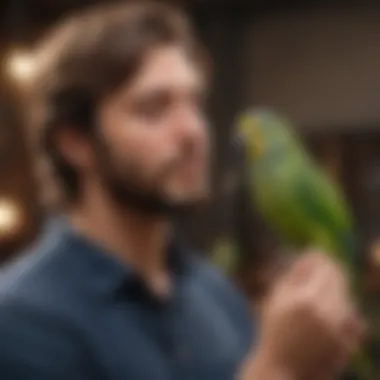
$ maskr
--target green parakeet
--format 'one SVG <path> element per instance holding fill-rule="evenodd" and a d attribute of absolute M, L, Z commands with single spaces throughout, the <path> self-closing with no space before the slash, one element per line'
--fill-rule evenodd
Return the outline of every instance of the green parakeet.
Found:
<path fill-rule="evenodd" d="M 260 212 L 268 224 L 288 248 L 300 250 L 307 248 L 316 248 L 333 256 L 347 271 L 351 278 L 353 286 L 358 291 L 357 279 L 358 245 L 354 230 L 353 218 L 343 194 L 338 186 L 312 158 L 308 153 L 289 122 L 270 110 L 258 110 L 244 113 L 237 122 L 238 134 L 242 141 L 247 162 L 248 172 L 248 184 L 252 193 L 252 200 L 256 209 Z M 369 369 L 361 360 L 361 368 L 357 367 L 363 375 Z"/>
<path fill-rule="evenodd" d="M 338 187 L 314 161 L 304 148 L 288 121 L 269 111 L 257 111 L 244 114 L 239 121 L 239 134 L 243 137 L 246 157 L 249 169 L 249 186 L 251 186 L 254 204 L 280 238 L 294 248 L 318 248 L 331 254 L 351 272 L 357 253 L 357 246 L 353 226 L 353 219 L 343 195 Z"/>

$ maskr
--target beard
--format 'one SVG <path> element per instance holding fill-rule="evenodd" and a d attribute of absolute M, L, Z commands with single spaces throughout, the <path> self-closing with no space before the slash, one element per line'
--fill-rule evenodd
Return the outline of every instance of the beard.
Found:
<path fill-rule="evenodd" d="M 129 209 L 150 216 L 158 217 L 175 215 L 186 213 L 191 210 L 196 206 L 203 202 L 199 199 L 191 199 L 183 201 L 174 201 L 170 200 L 170 196 L 165 196 L 159 185 L 165 176 L 173 167 L 174 163 L 170 162 L 155 176 L 156 180 L 151 180 L 152 184 L 148 187 L 141 174 L 142 168 L 135 164 L 121 165 L 113 155 L 111 150 L 104 144 L 104 140 L 96 142 L 96 152 L 98 160 L 98 166 L 103 187 L 105 188 L 111 199 L 123 209 Z"/>
<path fill-rule="evenodd" d="M 136 183 L 138 181 L 132 181 L 125 178 L 121 178 L 109 171 L 102 178 L 103 184 L 111 197 L 120 207 L 133 210 L 147 215 L 158 216 L 164 216 L 172 214 L 180 208 L 180 205 L 173 205 L 155 192 L 144 189 Z"/>

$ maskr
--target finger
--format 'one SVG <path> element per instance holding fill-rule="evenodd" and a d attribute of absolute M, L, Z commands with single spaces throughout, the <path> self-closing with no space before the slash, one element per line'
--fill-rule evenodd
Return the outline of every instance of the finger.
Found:
<path fill-rule="evenodd" d="M 343 269 L 341 265 L 332 257 L 327 253 L 320 252 L 316 251 L 309 252 L 307 255 L 314 261 L 314 265 L 319 268 L 325 268 L 323 269 L 329 268 L 329 272 L 331 275 L 335 274 L 335 280 L 340 281 L 340 285 L 347 287 L 348 285 L 348 280 L 347 273 Z"/>
<path fill-rule="evenodd" d="M 323 366 L 319 368 L 318 372 L 315 373 L 315 379 L 327 379 L 331 380 L 335 379 L 340 378 L 340 376 L 345 370 L 349 362 L 350 356 L 346 352 L 338 347 L 327 356 Z"/>
<path fill-rule="evenodd" d="M 342 270 L 338 267 L 330 262 L 326 261 L 322 269 L 320 286 L 318 290 L 318 296 L 324 302 L 321 302 L 320 307 L 324 315 L 333 317 L 335 315 L 336 323 L 339 324 L 343 323 L 347 316 L 352 314 L 353 308 L 350 299 L 346 278 Z"/>
<path fill-rule="evenodd" d="M 320 254 L 314 253 L 310 253 L 299 259 L 294 261 L 284 279 L 291 285 L 299 285 L 308 281 L 315 272 L 319 263 L 321 263 L 321 259 Z"/>
<path fill-rule="evenodd" d="M 352 312 L 350 316 L 349 315 L 342 327 L 342 335 L 344 338 L 344 343 L 346 348 L 351 354 L 355 352 L 358 348 L 363 340 L 365 336 L 366 329 L 366 325 L 356 312 Z"/>
<path fill-rule="evenodd" d="M 332 371 L 334 375 L 334 378 L 337 378 L 341 376 L 345 371 L 349 363 L 350 359 L 351 356 L 349 352 L 342 350 L 342 351 L 335 362 Z"/>
<path fill-rule="evenodd" d="M 331 307 L 335 304 L 332 298 L 338 297 L 339 292 L 343 289 L 341 285 L 340 279 L 336 278 L 335 268 L 332 266 L 330 261 L 318 255 L 316 255 L 311 257 L 310 267 L 311 265 L 312 267 L 308 277 L 305 281 L 304 286 L 304 292 L 305 296 L 310 296 L 318 299 L 320 306 Z"/>

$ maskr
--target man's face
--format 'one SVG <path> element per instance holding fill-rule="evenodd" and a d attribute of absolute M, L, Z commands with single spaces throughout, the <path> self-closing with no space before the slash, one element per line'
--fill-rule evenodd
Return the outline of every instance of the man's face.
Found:
<path fill-rule="evenodd" d="M 99 119 L 99 132 L 100 144 L 96 152 L 97 168 L 103 183 L 122 202 L 128 205 L 146 209 L 145 211 L 159 212 L 193 204 L 204 198 L 208 194 L 209 144 L 207 125 L 203 111 L 204 79 L 200 70 L 178 46 L 156 48 L 148 54 L 140 70 L 134 79 L 105 101 L 100 110 Z"/>

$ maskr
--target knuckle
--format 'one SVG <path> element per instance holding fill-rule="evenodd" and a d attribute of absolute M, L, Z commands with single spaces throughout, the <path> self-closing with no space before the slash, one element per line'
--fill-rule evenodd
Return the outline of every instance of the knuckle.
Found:
<path fill-rule="evenodd" d="M 314 295 L 309 293 L 310 294 L 302 294 L 298 299 L 295 306 L 297 311 L 301 314 L 304 315 L 311 315 L 315 313 L 315 309 L 317 309 L 318 308 Z"/>
<path fill-rule="evenodd" d="M 305 255 L 305 260 L 316 265 L 323 263 L 326 259 L 326 256 L 322 251 L 318 250 L 314 250 L 310 251 L 307 251 Z"/>
<path fill-rule="evenodd" d="M 317 322 L 324 324 L 328 323 L 328 314 L 327 316 L 324 310 L 320 305 L 316 304 L 314 304 L 309 308 L 309 312 L 312 318 Z"/>
<path fill-rule="evenodd" d="M 305 258 L 309 259 L 310 260 L 318 260 L 321 255 L 321 252 L 317 250 L 313 249 L 310 249 L 305 252 Z"/>

